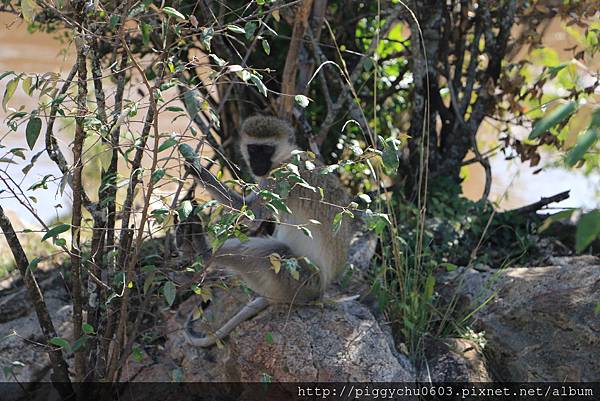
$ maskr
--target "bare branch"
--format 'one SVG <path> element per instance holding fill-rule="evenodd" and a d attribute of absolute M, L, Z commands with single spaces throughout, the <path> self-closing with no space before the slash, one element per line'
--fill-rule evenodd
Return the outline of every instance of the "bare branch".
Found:
<path fill-rule="evenodd" d="M 29 267 L 29 262 L 25 253 L 10 221 L 5 214 L 3 209 L 0 205 L 0 226 L 15 260 L 18 269 L 24 281 L 35 311 L 46 342 L 48 343 L 50 339 L 58 336 L 44 300 L 42 293 L 35 277 Z M 68 366 L 63 357 L 61 349 L 48 345 L 48 353 L 52 367 L 52 371 L 51 378 L 55 387 L 63 399 L 74 399 L 74 394 L 69 375 Z"/>

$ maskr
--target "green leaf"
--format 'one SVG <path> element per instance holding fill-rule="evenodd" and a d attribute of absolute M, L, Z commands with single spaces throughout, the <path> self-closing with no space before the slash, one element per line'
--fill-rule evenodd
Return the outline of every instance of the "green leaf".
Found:
<path fill-rule="evenodd" d="M 150 39 L 150 35 L 153 29 L 151 24 L 149 24 L 142 22 L 140 27 L 142 35 L 142 41 L 145 46 L 149 45 Z"/>
<path fill-rule="evenodd" d="M 574 100 L 565 104 L 559 106 L 554 109 L 543 117 L 543 118 L 536 122 L 529 136 L 530 140 L 534 139 L 538 137 L 547 131 L 551 128 L 563 121 L 571 115 L 577 108 L 577 104 Z"/>
<path fill-rule="evenodd" d="M 56 346 L 64 349 L 68 351 L 71 349 L 70 343 L 65 339 L 58 337 L 54 337 L 49 340 L 49 343 Z"/>
<path fill-rule="evenodd" d="M 120 19 L 120 16 L 116 14 L 112 14 L 109 19 L 109 25 L 111 29 L 113 29 L 117 27 L 119 23 Z"/>
<path fill-rule="evenodd" d="M 261 43 L 262 43 L 262 47 L 264 51 L 267 55 L 270 55 L 270 46 L 269 42 L 265 39 L 263 39 Z"/>
<path fill-rule="evenodd" d="M 252 38 L 257 28 L 257 24 L 255 22 L 249 21 L 251 22 L 247 22 L 244 27 L 245 35 L 246 39 L 248 40 Z"/>
<path fill-rule="evenodd" d="M 173 303 L 175 299 L 176 293 L 176 288 L 173 282 L 169 281 L 168 281 L 164 284 L 163 289 L 163 294 L 168 305 L 168 306 L 172 306 Z"/>
<path fill-rule="evenodd" d="M 382 153 L 382 157 L 383 165 L 385 171 L 387 175 L 392 175 L 396 173 L 399 166 L 399 161 L 398 150 L 397 145 L 395 140 L 389 140 L 384 143 L 384 149 Z"/>
<path fill-rule="evenodd" d="M 427 278 L 425 284 L 424 295 L 425 301 L 429 302 L 433 296 L 435 283 L 435 278 L 434 276 L 430 274 Z"/>
<path fill-rule="evenodd" d="M 159 146 L 158 151 L 161 152 L 177 144 L 178 143 L 177 139 L 173 138 L 169 138 Z"/>
<path fill-rule="evenodd" d="M 337 233 L 341 227 L 343 215 L 343 212 L 340 212 L 336 214 L 333 220 L 332 227 L 334 233 Z"/>
<path fill-rule="evenodd" d="M 246 33 L 244 29 L 238 26 L 233 24 L 230 24 L 225 27 L 229 30 L 229 31 L 240 34 L 244 34 Z"/>
<path fill-rule="evenodd" d="M 66 224 L 61 224 L 54 227 L 47 232 L 43 237 L 41 241 L 43 242 L 44 241 L 50 238 L 58 236 L 58 235 L 67 231 L 70 229 L 70 226 Z"/>
<path fill-rule="evenodd" d="M 176 18 L 182 20 L 186 20 L 185 16 L 181 13 L 175 9 L 167 6 L 163 8 L 163 12 L 164 12 L 168 15 Z"/>
<path fill-rule="evenodd" d="M 1 80 L 7 76 L 12 75 L 10 74 L 14 74 L 14 72 L 12 71 L 7 71 L 1 74 L 0 75 L 0 80 Z"/>
<path fill-rule="evenodd" d="M 257 87 L 259 91 L 263 96 L 267 97 L 267 88 L 259 77 L 253 74 L 251 74 L 250 79 L 251 82 Z"/>
<path fill-rule="evenodd" d="M 544 221 L 537 231 L 540 233 L 544 231 L 550 227 L 553 223 L 564 219 L 570 218 L 572 214 L 573 214 L 575 210 L 573 209 L 569 209 L 571 210 L 565 210 L 551 215 L 547 218 Z"/>
<path fill-rule="evenodd" d="M 41 131 L 42 123 L 41 119 L 38 117 L 31 117 L 28 122 L 26 129 L 26 139 L 28 146 L 32 151 Z"/>
<path fill-rule="evenodd" d="M 265 335 L 265 341 L 269 344 L 273 344 L 274 342 L 273 333 L 271 332 L 267 332 Z"/>
<path fill-rule="evenodd" d="M 305 108 L 309 105 L 310 101 L 309 98 L 303 95 L 296 95 L 295 98 L 296 103 L 303 108 Z"/>
<path fill-rule="evenodd" d="M 166 110 L 173 112 L 182 112 L 185 110 L 180 107 L 174 106 L 168 106 L 170 107 L 166 107 Z"/>
<path fill-rule="evenodd" d="M 143 355 L 140 348 L 136 346 L 134 346 L 132 350 L 132 356 L 133 360 L 139 363 L 141 363 L 143 359 Z"/>
<path fill-rule="evenodd" d="M 85 323 L 82 325 L 82 329 L 85 334 L 90 335 L 95 333 L 93 326 L 87 323 Z"/>
<path fill-rule="evenodd" d="M 178 214 L 180 223 L 184 221 L 188 218 L 191 213 L 193 209 L 193 206 L 191 202 L 192 201 L 186 200 L 181 203 L 181 204 L 178 210 Z"/>
<path fill-rule="evenodd" d="M 28 23 L 32 23 L 34 20 L 36 12 L 38 8 L 37 4 L 36 4 L 35 0 L 21 0 L 21 10 L 23 17 L 24 20 Z"/>
<path fill-rule="evenodd" d="M 32 271 L 36 270 L 39 263 L 42 259 L 42 257 L 37 257 L 30 261 L 30 262 L 27 268 L 28 270 Z"/>
<path fill-rule="evenodd" d="M 31 95 L 33 82 L 33 77 L 29 76 L 22 80 L 22 87 L 25 93 L 29 95 Z"/>
<path fill-rule="evenodd" d="M 154 184 L 158 183 L 165 175 L 165 170 L 163 169 L 158 169 L 154 171 L 153 171 L 151 175 L 151 182 Z"/>
<path fill-rule="evenodd" d="M 574 166 L 579 160 L 583 159 L 585 154 L 594 144 L 598 138 L 598 130 L 591 128 L 585 132 L 578 136 L 577 142 L 575 146 L 567 155 L 565 160 L 566 164 L 570 167 Z"/>
<path fill-rule="evenodd" d="M 576 252 L 579 253 L 586 249 L 600 234 L 600 209 L 595 209 L 581 216 L 577 224 L 576 237 Z"/>
<path fill-rule="evenodd" d="M 4 95 L 2 102 L 2 106 L 5 112 L 6 112 L 6 106 L 14 94 L 18 84 L 20 78 L 16 77 L 7 83 Z"/>
<path fill-rule="evenodd" d="M 277 198 L 273 198 L 270 200 L 270 204 L 275 207 L 278 211 L 282 211 L 287 213 L 290 214 L 292 213 L 290 209 L 287 206 L 281 199 Z"/>
<path fill-rule="evenodd" d="M 73 345 L 72 346 L 72 351 L 75 352 L 81 349 L 84 349 L 87 345 L 88 336 L 82 336 L 81 337 L 74 341 Z"/>
<path fill-rule="evenodd" d="M 312 239 L 313 237 L 311 232 L 307 227 L 301 226 L 300 229 L 305 235 Z"/>

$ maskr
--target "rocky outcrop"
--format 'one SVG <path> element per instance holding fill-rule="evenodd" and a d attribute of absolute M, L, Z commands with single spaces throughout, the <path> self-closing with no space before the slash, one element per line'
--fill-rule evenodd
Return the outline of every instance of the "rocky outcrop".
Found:
<path fill-rule="evenodd" d="M 227 338 L 225 346 L 206 349 L 184 346 L 183 334 L 179 333 L 172 336 L 167 345 L 171 357 L 181 365 L 185 373 L 184 381 L 258 381 L 263 380 L 290 381 L 414 381 L 413 368 L 407 357 L 396 352 L 391 335 L 379 325 L 369 310 L 356 301 L 349 300 L 322 306 L 306 306 L 291 308 L 284 306 L 272 306 L 253 319 L 242 324 Z M 183 313 L 179 317 L 173 316 L 166 328 L 179 328 L 184 318 Z M 186 305 L 181 310 L 189 310 L 190 305 Z M 235 307 L 225 307 L 230 313 Z"/>
<path fill-rule="evenodd" d="M 0 364 L 4 369 L 3 381 L 13 381 L 17 380 L 22 383 L 48 380 L 50 365 L 49 359 L 42 344 L 45 342 L 35 313 L 28 299 L 27 293 L 23 287 L 18 287 L 11 290 L 3 290 L 0 297 L 0 346 Z M 39 284 L 45 290 L 45 300 L 59 336 L 67 338 L 71 337 L 71 325 L 69 321 L 71 317 L 71 310 L 66 292 L 58 281 L 57 276 L 53 276 L 43 281 Z"/>
<path fill-rule="evenodd" d="M 465 269 L 447 282 L 450 288 L 458 291 L 462 304 L 473 308 L 488 300 L 487 304 L 475 314 L 472 325 L 476 331 L 484 331 L 487 342 L 486 349 L 492 371 L 496 378 L 507 381 L 600 381 L 600 316 L 596 308 L 600 300 L 600 259 L 590 256 L 550 258 L 551 266 L 530 268 L 512 268 L 494 273 L 483 273 L 470 269 Z"/>

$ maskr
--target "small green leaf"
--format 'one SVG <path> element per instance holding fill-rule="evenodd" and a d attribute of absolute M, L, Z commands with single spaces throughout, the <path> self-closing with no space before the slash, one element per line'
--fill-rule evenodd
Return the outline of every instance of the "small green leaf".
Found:
<path fill-rule="evenodd" d="M 250 21 L 246 23 L 244 27 L 245 35 L 246 39 L 248 40 L 252 38 L 257 28 L 257 24 L 254 22 Z"/>
<path fill-rule="evenodd" d="M 434 276 L 430 274 L 427 278 L 425 284 L 424 295 L 425 301 L 429 302 L 433 296 L 435 283 L 435 278 Z"/>
<path fill-rule="evenodd" d="M 161 152 L 177 144 L 178 143 L 177 139 L 173 138 L 170 138 L 165 141 L 159 146 L 158 151 Z"/>
<path fill-rule="evenodd" d="M 33 149 L 41 131 L 42 123 L 41 119 L 37 117 L 31 117 L 28 122 L 26 129 L 26 140 L 28 145 L 31 150 Z"/>
<path fill-rule="evenodd" d="M 151 182 L 154 184 L 158 183 L 165 175 L 165 173 L 166 173 L 164 169 L 158 169 L 154 171 L 153 171 L 151 175 Z"/>
<path fill-rule="evenodd" d="M 21 0 L 21 10 L 23 17 L 23 18 L 27 23 L 31 23 L 33 22 L 38 9 L 37 3 L 33 0 Z"/>
<path fill-rule="evenodd" d="M 567 118 L 577 109 L 577 104 L 574 100 L 565 104 L 559 106 L 554 109 L 543 117 L 543 118 L 536 122 L 529 136 L 530 140 L 534 139 L 538 137 L 547 131 Z"/>
<path fill-rule="evenodd" d="M 173 303 L 175 299 L 176 293 L 176 288 L 173 282 L 169 281 L 168 281 L 164 284 L 163 289 L 163 294 L 168 305 L 168 306 L 172 306 Z"/>
<path fill-rule="evenodd" d="M 30 262 L 28 266 L 28 270 L 32 271 L 36 270 L 39 263 L 42 259 L 42 257 L 37 257 L 30 261 Z"/>
<path fill-rule="evenodd" d="M 120 16 L 117 14 L 112 14 L 109 19 L 109 25 L 111 29 L 113 29 L 117 27 L 119 23 L 120 19 Z"/>
<path fill-rule="evenodd" d="M 71 349 L 70 344 L 67 340 L 59 337 L 54 337 L 49 340 L 49 343 L 56 346 L 64 349 L 68 351 Z"/>
<path fill-rule="evenodd" d="M 139 363 L 141 363 L 143 360 L 143 355 L 140 348 L 136 346 L 135 345 L 132 349 L 132 356 L 133 360 Z"/>
<path fill-rule="evenodd" d="M 54 227 L 47 232 L 43 237 L 41 241 L 43 242 L 44 241 L 50 238 L 58 236 L 58 235 L 67 231 L 70 229 L 70 226 L 66 224 L 61 224 Z"/>
<path fill-rule="evenodd" d="M 181 13 L 175 9 L 167 6 L 163 8 L 163 12 L 164 12 L 168 15 L 176 18 L 182 20 L 186 20 L 185 16 Z"/>
<path fill-rule="evenodd" d="M 553 223 L 561 220 L 566 219 L 571 217 L 575 210 L 573 209 L 569 209 L 571 210 L 565 210 L 551 215 L 547 218 L 544 221 L 537 231 L 540 233 L 544 231 L 550 227 Z"/>
<path fill-rule="evenodd" d="M 178 210 L 178 214 L 180 223 L 184 221 L 188 218 L 191 213 L 193 209 L 193 206 L 190 200 L 184 200 L 181 204 Z"/>
<path fill-rule="evenodd" d="M 25 93 L 29 95 L 31 95 L 32 91 L 33 79 L 33 77 L 29 76 L 22 80 L 22 87 Z"/>
<path fill-rule="evenodd" d="M 598 129 L 590 128 L 582 134 L 578 136 L 576 146 L 571 150 L 570 150 L 565 159 L 565 163 L 570 167 L 573 167 L 579 160 L 583 159 L 585 154 L 594 144 L 598 138 Z"/>
<path fill-rule="evenodd" d="M 225 27 L 229 30 L 229 31 L 240 34 L 245 34 L 245 30 L 242 28 L 238 26 L 233 24 L 230 24 Z"/>
<path fill-rule="evenodd" d="M 576 237 L 576 252 L 579 253 L 586 249 L 600 234 L 600 209 L 596 209 L 582 215 L 577 224 Z"/>
<path fill-rule="evenodd" d="M 397 145 L 395 140 L 389 140 L 384 143 L 384 149 L 382 155 L 383 166 L 385 171 L 387 175 L 392 175 L 396 173 L 399 166 L 399 161 L 398 150 Z"/>
<path fill-rule="evenodd" d="M 267 97 L 267 88 L 259 77 L 251 73 L 250 77 L 250 81 L 257 87 L 259 91 L 263 96 Z"/>
<path fill-rule="evenodd" d="M 312 239 L 313 237 L 311 232 L 307 227 L 301 226 L 300 229 L 305 235 Z"/>
<path fill-rule="evenodd" d="M 183 112 L 184 110 L 183 108 L 175 106 L 168 106 L 170 107 L 166 107 L 167 112 L 168 111 L 175 112 Z"/>
<path fill-rule="evenodd" d="M 85 323 L 82 325 L 82 329 L 85 334 L 90 335 L 95 333 L 93 326 L 87 323 Z"/>
<path fill-rule="evenodd" d="M 305 108 L 309 105 L 310 101 L 309 98 L 303 95 L 296 95 L 295 98 L 296 103 L 303 108 Z"/>
<path fill-rule="evenodd" d="M 14 94 L 18 84 L 20 78 L 16 77 L 7 83 L 4 95 L 2 102 L 2 106 L 5 112 L 6 112 L 6 106 Z"/>
<path fill-rule="evenodd" d="M 140 28 L 142 35 L 142 41 L 145 46 L 149 45 L 150 39 L 150 35 L 153 29 L 151 24 L 149 24 L 142 22 Z"/>
<path fill-rule="evenodd" d="M 262 43 L 262 47 L 264 51 L 267 55 L 270 55 L 270 51 L 271 51 L 269 42 L 265 39 L 263 39 L 261 43 Z"/>
<path fill-rule="evenodd" d="M 269 344 L 273 344 L 274 342 L 273 333 L 271 332 L 267 332 L 265 335 L 265 341 Z"/>
<path fill-rule="evenodd" d="M 343 212 L 340 212 L 336 214 L 333 220 L 332 227 L 334 233 L 337 233 L 341 227 L 343 215 Z"/>

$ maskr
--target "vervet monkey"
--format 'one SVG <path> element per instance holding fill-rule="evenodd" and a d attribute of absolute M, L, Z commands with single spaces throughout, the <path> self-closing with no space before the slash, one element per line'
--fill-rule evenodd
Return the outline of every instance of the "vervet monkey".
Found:
<path fill-rule="evenodd" d="M 195 346 L 208 347 L 229 334 L 237 325 L 255 315 L 272 303 L 306 303 L 320 298 L 329 285 L 343 269 L 347 260 L 350 243 L 356 230 L 354 221 L 345 215 L 333 230 L 334 217 L 351 203 L 350 197 L 335 174 L 323 173 L 323 164 L 305 154 L 297 152 L 294 129 L 286 121 L 273 117 L 256 116 L 246 119 L 241 128 L 240 149 L 244 159 L 259 184 L 259 189 L 274 190 L 279 182 L 271 175 L 279 168 L 289 168 L 295 160 L 298 166 L 292 168 L 304 181 L 303 186 L 290 180 L 290 188 L 287 197 L 282 200 L 289 209 L 289 213 L 280 211 L 272 236 L 251 238 L 243 242 L 237 239 L 228 239 L 208 261 L 208 268 L 220 268 L 229 270 L 241 276 L 247 286 L 261 296 L 248 304 L 222 327 L 210 336 L 200 336 L 192 330 L 192 313 L 188 318 L 185 329 L 187 341 Z M 227 206 L 239 209 L 245 204 L 252 209 L 260 208 L 264 201 L 256 192 L 245 198 L 224 186 L 207 170 L 201 167 L 189 146 L 181 145 L 180 150 L 186 159 L 190 171 L 200 183 L 208 189 L 215 199 Z M 296 271 L 285 268 L 285 259 L 297 259 Z M 279 269 L 274 268 L 273 256 L 282 262 Z M 311 231 L 312 238 L 298 228 L 304 227 Z"/>

